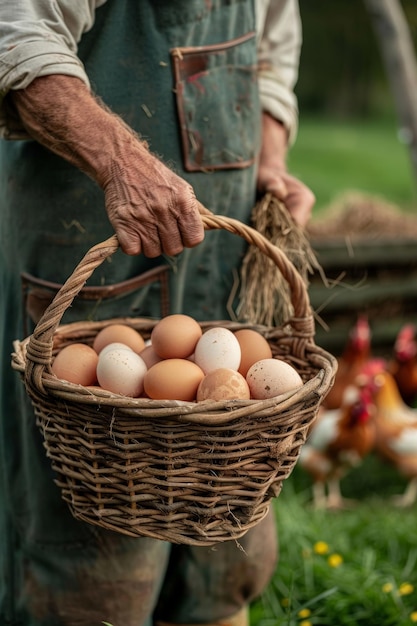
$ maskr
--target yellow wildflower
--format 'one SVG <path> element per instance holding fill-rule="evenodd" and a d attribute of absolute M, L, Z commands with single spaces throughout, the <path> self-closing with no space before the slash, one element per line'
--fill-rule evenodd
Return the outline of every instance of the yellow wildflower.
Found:
<path fill-rule="evenodd" d="M 299 626 L 312 626 L 312 622 L 311 622 L 308 620 L 302 620 L 299 624 Z"/>
<path fill-rule="evenodd" d="M 413 611 L 410 615 L 410 620 L 413 622 L 417 622 L 417 611 Z"/>
<path fill-rule="evenodd" d="M 382 587 L 382 591 L 385 593 L 389 593 L 393 591 L 393 584 L 389 582 L 386 582 Z"/>
<path fill-rule="evenodd" d="M 413 593 L 414 589 L 413 585 L 409 583 L 405 582 L 401 584 L 399 588 L 399 594 L 402 595 L 408 595 L 412 593 Z"/>
<path fill-rule="evenodd" d="M 343 559 L 341 555 L 336 553 L 332 553 L 328 558 L 328 563 L 330 567 L 336 568 L 340 566 L 343 562 Z"/>
<path fill-rule="evenodd" d="M 329 551 L 329 547 L 327 543 L 323 541 L 319 541 L 315 543 L 313 548 L 315 553 L 318 554 L 323 555 L 328 553 Z"/>
<path fill-rule="evenodd" d="M 302 608 L 298 613 L 298 617 L 301 618 L 306 618 L 310 616 L 311 614 L 311 613 L 310 609 L 306 608 Z"/>

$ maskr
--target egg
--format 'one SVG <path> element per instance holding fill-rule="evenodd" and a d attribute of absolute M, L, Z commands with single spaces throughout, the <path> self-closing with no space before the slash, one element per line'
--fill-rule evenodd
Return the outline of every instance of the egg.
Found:
<path fill-rule="evenodd" d="M 226 368 L 238 371 L 241 359 L 241 351 L 239 343 L 233 332 L 223 327 L 214 327 L 205 331 L 199 340 L 195 348 L 194 361 L 206 374 L 213 370 L 220 368 Z"/>
<path fill-rule="evenodd" d="M 161 319 L 154 327 L 151 334 L 151 342 L 155 351 L 162 359 L 179 358 L 187 358 L 193 353 L 196 345 L 202 334 L 202 330 L 198 322 L 188 315 L 180 314 L 172 314 Z"/>
<path fill-rule="evenodd" d="M 107 352 L 116 349 L 123 349 L 132 351 L 131 347 L 123 343 L 118 342 L 114 342 L 109 344 L 108 344 L 103 348 L 100 351 L 100 357 L 101 357 Z"/>
<path fill-rule="evenodd" d="M 94 340 L 93 347 L 98 355 L 104 347 L 112 343 L 121 343 L 130 347 L 134 352 L 139 353 L 145 348 L 145 342 L 140 333 L 133 328 L 125 324 L 120 324 L 110 324 L 99 331 Z"/>
<path fill-rule="evenodd" d="M 74 343 L 66 346 L 58 352 L 51 366 L 52 371 L 58 378 L 69 382 L 86 386 L 94 385 L 97 381 L 96 370 L 98 359 L 98 355 L 92 347 L 82 343 Z"/>
<path fill-rule="evenodd" d="M 142 358 L 147 366 L 148 369 L 161 360 L 161 357 L 158 356 L 152 346 L 152 345 L 148 344 L 140 353 L 141 358 Z"/>
<path fill-rule="evenodd" d="M 235 332 L 235 335 L 238 340 L 241 350 L 241 360 L 238 372 L 239 371 L 245 377 L 250 367 L 255 363 L 260 360 L 268 358 L 272 358 L 272 350 L 267 340 L 258 332 L 252 329 L 241 329 Z"/>
<path fill-rule="evenodd" d="M 147 369 L 146 365 L 142 358 L 132 350 L 116 348 L 99 355 L 97 367 L 97 378 L 101 387 L 111 392 L 132 397 L 139 397 L 143 390 L 143 382 Z"/>
<path fill-rule="evenodd" d="M 250 399 L 250 392 L 248 384 L 246 380 L 240 373 L 235 370 L 224 368 L 220 368 L 211 371 L 203 378 L 199 385 L 197 392 L 197 401 L 209 400 L 218 401 L 240 399 Z"/>
<path fill-rule="evenodd" d="M 266 399 L 274 397 L 303 386 L 303 382 L 299 374 L 291 365 L 284 361 L 272 358 L 270 359 L 262 359 L 251 366 L 248 371 L 246 378 L 251 394 L 251 398 L 256 399 Z"/>
<path fill-rule="evenodd" d="M 195 401 L 198 387 L 204 376 L 203 371 L 194 363 L 186 359 L 180 359 L 174 358 L 162 360 L 151 367 L 147 372 L 144 379 L 144 390 L 148 397 L 155 400 L 172 400 Z"/>

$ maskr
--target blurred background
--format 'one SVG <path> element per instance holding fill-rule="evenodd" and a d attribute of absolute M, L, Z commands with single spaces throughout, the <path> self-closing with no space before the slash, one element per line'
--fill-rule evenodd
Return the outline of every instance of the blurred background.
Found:
<path fill-rule="evenodd" d="M 334 386 L 347 389 L 357 368 L 381 355 L 398 384 L 389 386 L 389 376 L 374 379 L 381 390 L 362 410 L 326 409 L 313 427 L 298 463 L 274 504 L 279 526 L 280 558 L 274 579 L 260 600 L 252 606 L 251 623 L 255 626 L 407 626 L 417 622 L 417 537 L 416 528 L 417 484 L 417 346 L 414 336 L 417 323 L 417 200 L 416 189 L 417 89 L 415 49 L 417 44 L 417 2 L 413 0 L 299 0 L 303 24 L 304 39 L 297 93 L 300 111 L 299 136 L 289 155 L 290 170 L 313 189 L 317 201 L 309 232 L 311 244 L 323 271 L 312 274 L 308 290 L 316 319 L 316 343 L 337 355 L 340 374 Z M 380 18 L 378 25 L 385 30 L 382 40 L 374 18 L 382 10 L 399 9 L 406 26 L 405 34 Z M 413 384 L 413 398 L 405 401 L 398 394 L 405 380 Z M 403 66 L 395 58 L 409 40 L 409 55 Z M 348 501 L 339 501 L 337 486 Z M 363 326 L 361 332 L 351 333 L 356 324 Z M 364 328 L 371 330 L 364 341 Z M 402 330 L 404 340 L 396 342 Z"/>
<path fill-rule="evenodd" d="M 337 353 L 342 350 L 349 326 L 359 312 L 368 315 L 372 330 L 374 351 L 386 355 L 403 323 L 415 321 L 417 296 L 417 187 L 413 139 L 403 119 L 410 111 L 410 95 L 403 94 L 388 71 L 370 7 L 372 1 L 346 0 L 299 0 L 303 26 L 303 44 L 299 77 L 296 89 L 299 102 L 300 120 L 298 138 L 290 153 L 289 166 L 315 193 L 317 201 L 309 232 L 314 249 L 328 279 L 326 286 L 320 276 L 312 276 L 309 296 L 316 313 L 318 343 Z M 414 49 L 417 41 L 417 3 L 413 0 L 399 2 Z M 415 66 L 404 69 L 412 78 Z M 399 109 L 400 95 L 405 97 L 405 104 Z M 409 82 L 410 93 L 414 86 Z"/>

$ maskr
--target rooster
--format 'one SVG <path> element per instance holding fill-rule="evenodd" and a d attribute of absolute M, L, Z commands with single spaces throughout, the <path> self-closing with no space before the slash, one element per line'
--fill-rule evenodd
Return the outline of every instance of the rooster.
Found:
<path fill-rule="evenodd" d="M 341 508 L 347 505 L 348 501 L 342 497 L 340 486 L 341 479 L 353 468 L 359 465 L 363 459 L 373 448 L 375 440 L 375 429 L 372 418 L 374 405 L 372 399 L 373 387 L 367 382 L 362 386 L 359 378 L 354 384 L 350 384 L 345 388 L 341 406 L 336 409 L 322 409 L 308 436 L 307 440 L 300 453 L 299 464 L 311 476 L 313 483 L 313 503 L 316 508 Z"/>
<path fill-rule="evenodd" d="M 323 406 L 327 409 L 333 410 L 341 407 L 345 390 L 356 378 L 361 371 L 364 365 L 369 361 L 371 352 L 371 333 L 367 317 L 360 315 L 355 324 L 350 331 L 346 345 L 342 354 L 338 359 L 338 368 L 335 377 L 334 384 L 323 401 Z"/>
<path fill-rule="evenodd" d="M 375 396 L 375 420 L 376 434 L 375 449 L 381 458 L 391 463 L 408 481 L 405 492 L 401 495 L 393 498 L 398 506 L 410 506 L 416 501 L 417 495 L 417 410 L 410 407 L 403 401 L 396 382 L 389 370 L 378 374 L 375 378 L 377 389 Z"/>
<path fill-rule="evenodd" d="M 402 398 L 406 404 L 413 407 L 417 407 L 417 342 L 415 337 L 416 329 L 413 324 L 406 324 L 400 330 L 396 338 L 393 357 L 390 364 L 390 370 L 396 382 Z"/>

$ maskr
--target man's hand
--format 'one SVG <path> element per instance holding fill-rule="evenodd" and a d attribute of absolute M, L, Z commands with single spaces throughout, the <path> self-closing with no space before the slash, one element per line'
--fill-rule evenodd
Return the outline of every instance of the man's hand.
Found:
<path fill-rule="evenodd" d="M 270 192 L 278 199 L 282 201 L 295 221 L 301 226 L 305 226 L 309 221 L 315 201 L 315 196 L 309 188 L 299 180 L 287 172 L 285 164 L 285 159 L 287 138 L 285 128 L 268 114 L 264 113 L 262 119 L 262 145 L 259 162 L 257 186 L 259 192 L 263 193 Z"/>
<path fill-rule="evenodd" d="M 26 89 L 9 93 L 10 99 L 29 134 L 43 145 L 72 163 L 87 174 L 103 188 L 107 213 L 124 252 L 132 255 L 142 253 L 149 257 L 155 257 L 161 254 L 174 255 L 180 253 L 184 248 L 198 245 L 204 238 L 204 229 L 199 210 L 199 204 L 190 185 L 161 162 L 122 120 L 107 109 L 93 97 L 81 80 L 68 76 L 52 75 L 35 79 Z"/>
<path fill-rule="evenodd" d="M 173 256 L 180 253 L 186 247 L 194 247 L 204 239 L 204 230 L 198 209 L 198 204 L 192 187 L 148 151 L 144 145 L 137 141 L 132 141 L 121 156 L 112 163 L 108 173 L 101 181 L 105 194 L 106 209 L 111 223 L 117 235 L 123 251 L 128 254 L 137 254 L 141 253 L 150 258 L 158 256 L 163 253 Z"/>

